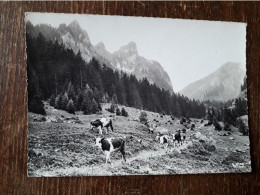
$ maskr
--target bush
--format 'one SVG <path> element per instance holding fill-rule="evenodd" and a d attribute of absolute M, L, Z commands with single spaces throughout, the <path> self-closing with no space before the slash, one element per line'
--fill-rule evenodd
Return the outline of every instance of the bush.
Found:
<path fill-rule="evenodd" d="M 116 115 L 120 116 L 121 114 L 121 112 L 119 108 L 116 108 Z"/>
<path fill-rule="evenodd" d="M 147 114 L 146 112 L 142 111 L 139 117 L 140 122 L 144 124 L 147 124 L 148 121 Z"/>
<path fill-rule="evenodd" d="M 224 126 L 224 130 L 227 131 L 231 131 L 231 127 L 227 122 Z"/>
<path fill-rule="evenodd" d="M 122 116 L 128 117 L 128 113 L 123 107 L 121 111 Z"/>

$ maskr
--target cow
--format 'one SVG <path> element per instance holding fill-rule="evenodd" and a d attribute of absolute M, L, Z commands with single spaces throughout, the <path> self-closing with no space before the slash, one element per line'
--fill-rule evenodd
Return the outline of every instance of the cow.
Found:
<path fill-rule="evenodd" d="M 108 161 L 111 163 L 110 154 L 115 151 L 115 152 L 119 150 L 121 152 L 122 156 L 122 161 L 125 161 L 126 163 L 125 152 L 125 143 L 124 139 L 120 138 L 107 138 L 101 137 L 103 138 L 95 138 L 95 146 L 96 146 L 102 149 L 105 154 L 106 160 L 106 165 Z"/>
<path fill-rule="evenodd" d="M 149 133 L 152 133 L 153 134 L 157 126 L 156 124 L 153 124 L 149 125 L 148 129 L 149 127 Z"/>
<path fill-rule="evenodd" d="M 106 134 L 108 130 L 108 127 L 110 127 L 113 132 L 113 129 L 112 122 L 111 118 L 101 118 L 94 121 L 91 121 L 90 124 L 90 128 L 92 131 L 94 127 L 98 128 L 99 130 L 99 134 L 102 135 L 102 128 L 105 127 L 106 127 Z"/>
<path fill-rule="evenodd" d="M 164 150 L 165 148 L 167 154 L 168 150 L 168 146 L 170 141 L 170 139 L 168 135 L 164 135 L 160 133 L 158 133 L 156 137 L 156 141 L 157 139 L 161 145 L 162 143 L 164 146 Z"/>
<path fill-rule="evenodd" d="M 180 130 L 178 130 L 177 133 L 173 134 L 172 135 L 173 143 L 175 147 L 175 142 L 178 142 L 178 144 L 182 144 L 182 138 Z"/>

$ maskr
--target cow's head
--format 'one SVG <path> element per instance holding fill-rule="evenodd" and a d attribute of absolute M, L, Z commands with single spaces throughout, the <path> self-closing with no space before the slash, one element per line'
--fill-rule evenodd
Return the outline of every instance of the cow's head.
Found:
<path fill-rule="evenodd" d="M 95 146 L 99 147 L 100 149 L 102 146 L 102 142 L 101 144 L 102 139 L 105 139 L 103 138 L 98 137 L 96 138 L 95 139 Z"/>
<path fill-rule="evenodd" d="M 94 125 L 93 127 L 92 122 L 90 122 L 90 130 L 94 130 L 93 129 Z"/>

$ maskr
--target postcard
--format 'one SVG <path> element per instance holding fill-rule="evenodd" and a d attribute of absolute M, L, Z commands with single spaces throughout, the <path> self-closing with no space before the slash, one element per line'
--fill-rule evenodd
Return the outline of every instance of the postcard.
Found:
<path fill-rule="evenodd" d="M 89 176 L 193 174 L 208 173 L 239 173 L 251 171 L 247 100 L 246 65 L 246 23 L 161 18 L 71 14 L 40 13 L 30 12 L 25 15 L 28 83 L 28 177 Z"/>

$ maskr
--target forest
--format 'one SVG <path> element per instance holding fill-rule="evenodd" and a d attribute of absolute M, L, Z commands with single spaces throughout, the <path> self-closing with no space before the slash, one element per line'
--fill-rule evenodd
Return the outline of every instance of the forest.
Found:
<path fill-rule="evenodd" d="M 201 118 L 205 116 L 205 105 L 196 100 L 191 100 L 179 94 L 171 93 L 167 90 L 161 89 L 154 84 L 150 84 L 147 79 L 137 80 L 134 75 L 128 75 L 122 72 L 118 72 L 108 67 L 104 64 L 99 64 L 98 60 L 93 59 L 87 64 L 81 57 L 80 52 L 76 54 L 70 49 L 66 49 L 63 44 L 61 44 L 57 41 L 46 40 L 40 32 L 36 38 L 28 33 L 26 34 L 27 44 L 28 83 L 28 101 L 29 111 L 43 114 L 45 113 L 42 101 L 50 99 L 51 104 L 60 109 L 67 110 L 72 113 L 78 110 L 82 110 L 86 114 L 97 113 L 101 108 L 101 103 L 106 102 L 113 102 L 113 103 L 166 114 L 171 114 L 178 117 L 181 116 Z"/>

